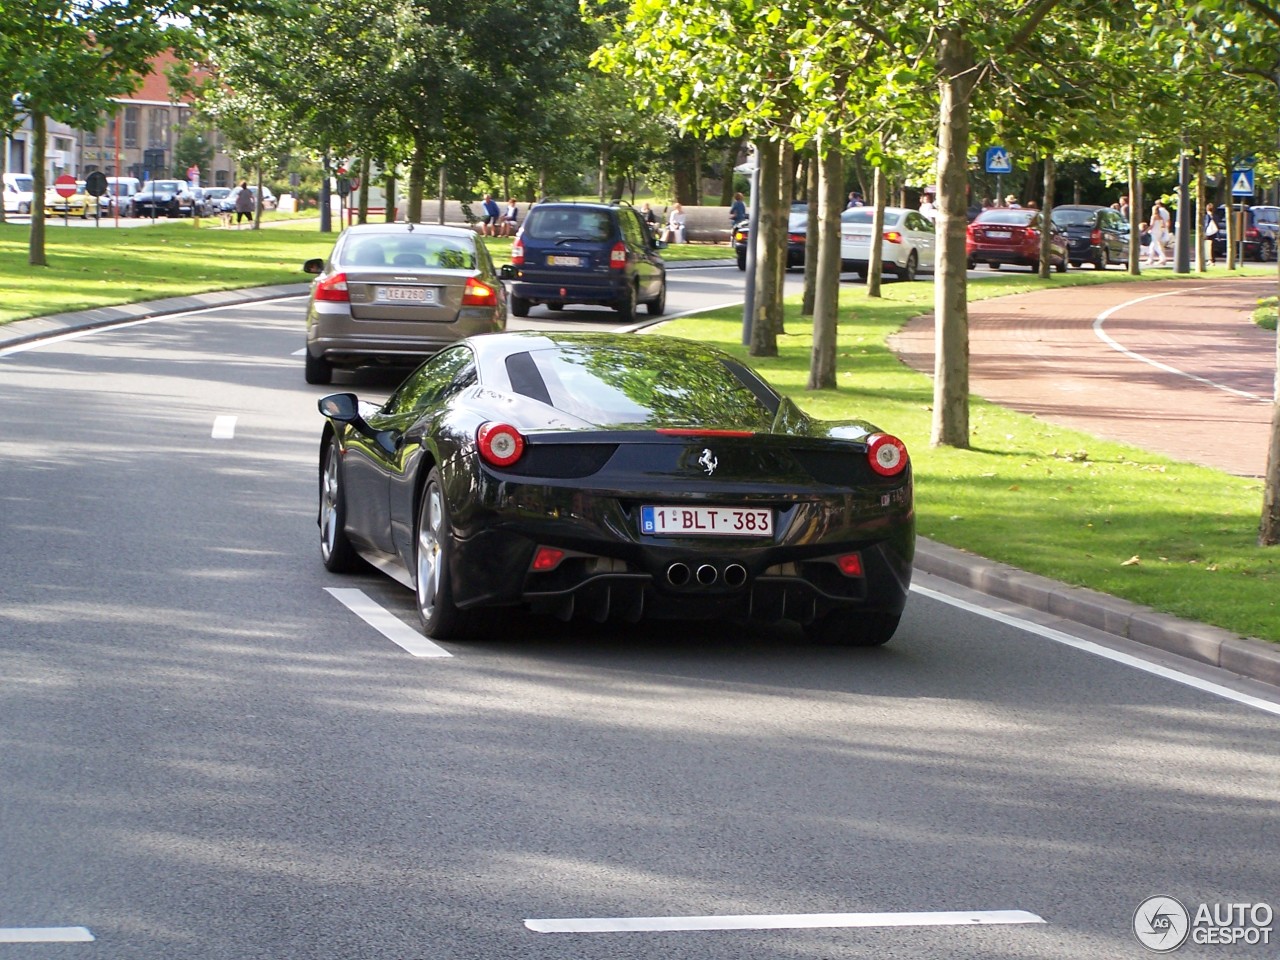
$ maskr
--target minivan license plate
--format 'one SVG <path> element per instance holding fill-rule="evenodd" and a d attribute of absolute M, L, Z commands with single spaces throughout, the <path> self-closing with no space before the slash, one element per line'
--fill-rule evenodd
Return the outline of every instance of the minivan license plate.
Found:
<path fill-rule="evenodd" d="M 714 507 L 685 507 L 665 505 L 654 505 L 641 507 L 641 533 L 662 536 L 771 536 L 773 532 L 773 510 L 764 508 Z"/>
<path fill-rule="evenodd" d="M 582 261 L 580 257 L 576 256 L 554 255 L 548 255 L 547 260 L 547 264 L 553 266 L 568 266 L 577 267 L 582 265 Z"/>

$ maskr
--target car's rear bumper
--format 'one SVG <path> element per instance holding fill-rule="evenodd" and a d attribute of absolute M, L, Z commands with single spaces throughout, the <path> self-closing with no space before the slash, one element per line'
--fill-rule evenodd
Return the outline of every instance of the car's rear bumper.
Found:
<path fill-rule="evenodd" d="M 312 306 L 307 319 L 307 348 L 312 357 L 325 360 L 338 366 L 355 366 L 375 361 L 397 364 L 415 363 L 468 336 L 501 331 L 505 326 L 505 316 L 499 318 L 491 308 L 462 308 L 453 322 L 417 322 L 353 319 L 347 310 L 330 311 L 323 304 Z"/>
<path fill-rule="evenodd" d="M 777 499 L 775 535 L 763 538 L 659 537 L 639 532 L 640 502 L 671 500 L 672 494 L 621 498 L 613 494 L 581 489 L 581 485 L 482 481 L 478 507 L 456 519 L 450 580 L 460 607 L 520 605 L 564 618 L 583 616 L 598 620 L 746 618 L 807 623 L 835 609 L 862 609 L 899 613 L 905 605 L 911 578 L 915 533 L 909 478 L 903 478 L 905 496 L 881 508 L 856 507 L 856 496 L 804 494 L 804 500 Z M 552 570 L 534 573 L 531 562 L 539 545 L 562 549 L 566 555 Z M 836 558 L 856 551 L 861 557 L 862 575 L 846 576 L 836 564 Z"/>
<path fill-rule="evenodd" d="M 612 271 L 607 274 L 588 274 L 557 276 L 515 268 L 515 277 L 510 287 L 511 295 L 537 304 L 560 303 L 611 305 L 623 299 L 632 279 L 623 271 Z"/>

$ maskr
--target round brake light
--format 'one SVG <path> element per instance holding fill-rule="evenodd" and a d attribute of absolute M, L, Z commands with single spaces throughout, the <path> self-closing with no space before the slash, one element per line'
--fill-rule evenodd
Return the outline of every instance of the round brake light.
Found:
<path fill-rule="evenodd" d="M 514 463 L 522 456 L 525 446 L 525 440 L 516 428 L 508 424 L 487 422 L 480 426 L 477 432 L 477 441 L 480 454 L 483 459 L 492 465 L 502 467 L 509 466 Z"/>
<path fill-rule="evenodd" d="M 893 476 L 904 470 L 908 462 L 908 454 L 905 444 L 897 438 L 889 435 L 875 434 L 869 440 L 867 454 L 870 465 L 875 472 L 883 476 Z"/>

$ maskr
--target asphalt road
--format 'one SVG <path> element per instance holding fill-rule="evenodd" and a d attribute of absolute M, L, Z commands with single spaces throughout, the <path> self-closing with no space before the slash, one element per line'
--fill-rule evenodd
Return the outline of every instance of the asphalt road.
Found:
<path fill-rule="evenodd" d="M 500 634 L 475 643 L 421 648 L 410 593 L 382 576 L 332 577 L 319 564 L 314 507 L 320 389 L 301 379 L 301 301 L 288 300 L 160 319 L 0 356 L 0 533 L 0 958 L 496 960 L 822 958 L 1124 958 L 1150 955 L 1133 935 L 1134 910 L 1157 893 L 1191 904 L 1280 902 L 1278 703 L 1276 692 L 1081 632 L 1078 642 L 1024 612 L 922 576 L 898 636 L 883 650 L 811 648 L 795 630 L 732 625 L 581 627 L 511 617 Z M 721 269 L 674 280 L 671 310 L 719 301 Z M 1185 946 L 1182 955 L 1220 958 L 1274 956 L 1274 946 Z M 361 373 L 353 389 L 385 395 L 396 378 Z"/>

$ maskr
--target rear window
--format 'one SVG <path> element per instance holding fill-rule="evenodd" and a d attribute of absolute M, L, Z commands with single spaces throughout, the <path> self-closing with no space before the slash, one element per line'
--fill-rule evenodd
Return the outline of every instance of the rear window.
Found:
<path fill-rule="evenodd" d="M 523 233 L 526 238 L 550 241 L 570 240 L 603 242 L 614 238 L 613 216 L 609 211 L 588 209 L 535 207 L 528 215 Z"/>
<path fill-rule="evenodd" d="M 870 225 L 873 221 L 874 209 L 869 207 L 857 207 L 845 210 L 841 215 L 842 222 L 848 224 L 855 224 Z M 903 214 L 899 211 L 885 210 L 884 215 L 884 226 L 889 227 L 898 226 Z"/>
<path fill-rule="evenodd" d="M 1091 226 L 1094 222 L 1097 211 L 1079 210 L 1059 210 L 1053 210 L 1051 219 L 1056 224 L 1062 226 Z"/>
<path fill-rule="evenodd" d="M 1027 226 L 1036 215 L 1035 211 L 1019 209 L 994 209 L 983 212 L 974 222 L 981 224 L 993 224 Z"/>
<path fill-rule="evenodd" d="M 659 345 L 634 350 L 624 347 L 584 349 L 565 345 L 512 355 L 505 361 L 514 390 L 592 424 L 659 426 L 682 425 L 767 431 L 772 424 L 780 399 L 743 369 L 716 354 L 692 355 L 682 348 L 668 352 Z"/>
<path fill-rule="evenodd" d="M 474 242 L 465 237 L 414 236 L 398 235 L 355 237 L 345 244 L 336 261 L 343 267 L 375 267 L 428 268 L 476 270 L 476 253 Z"/>

